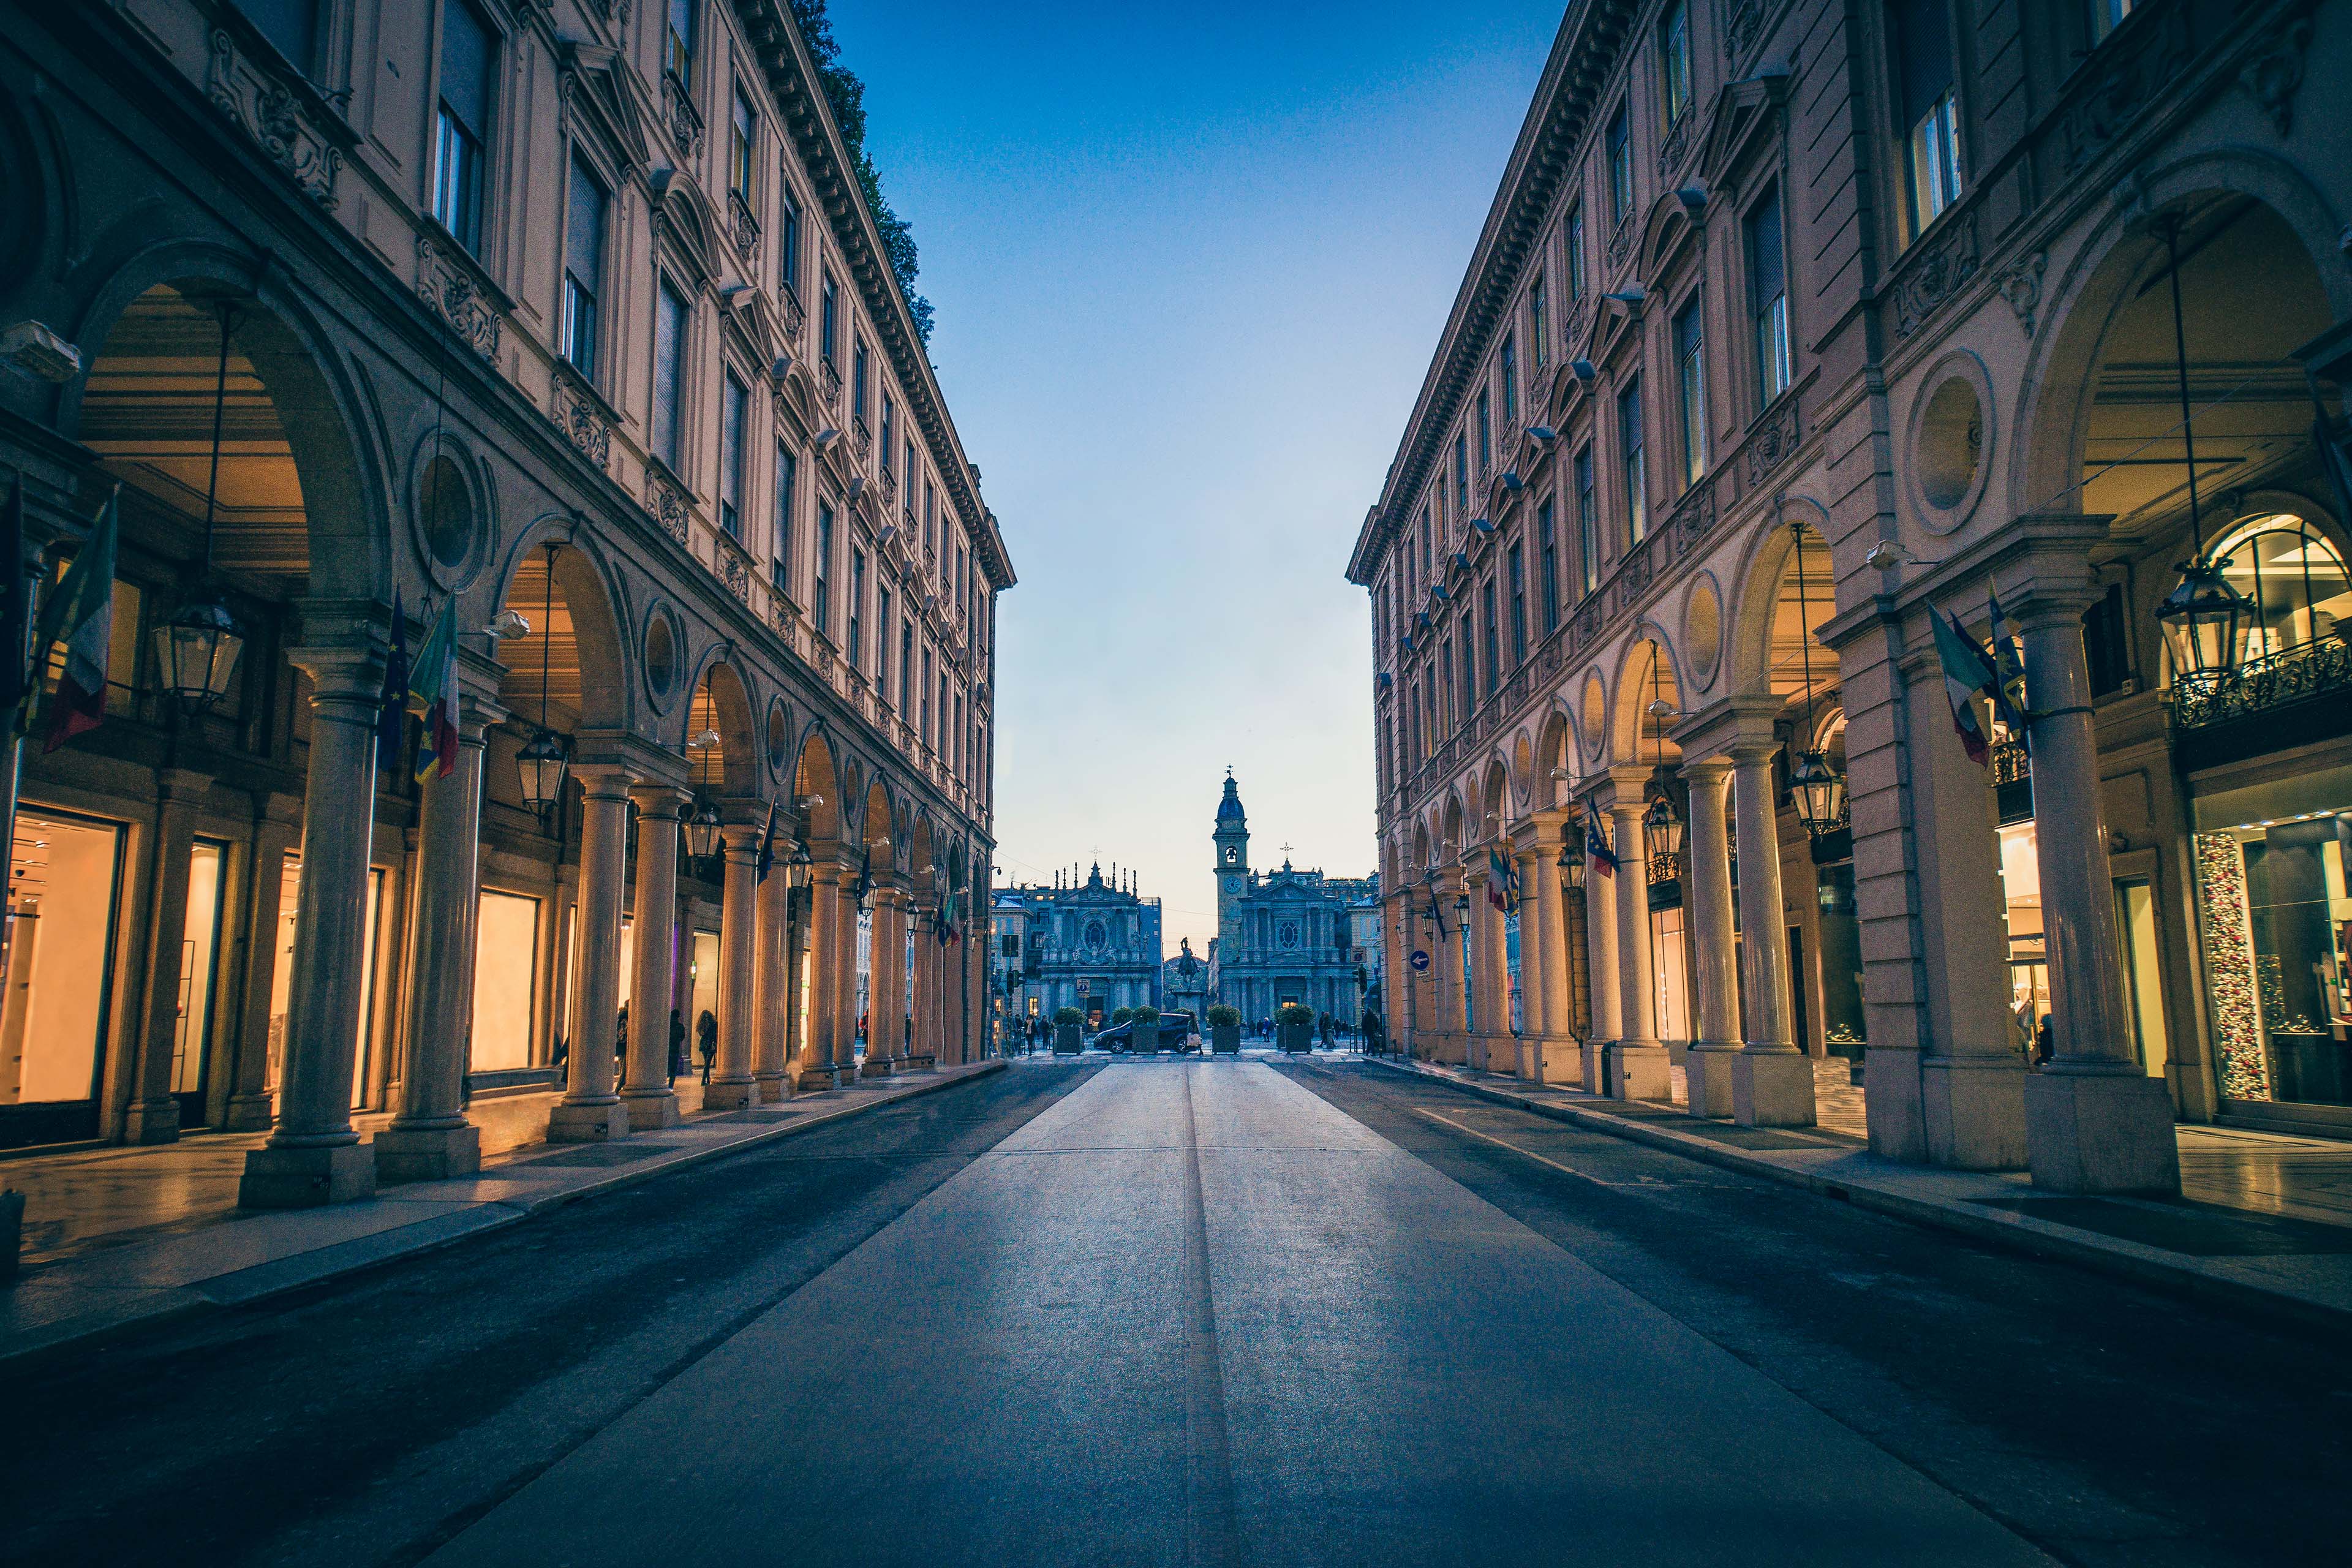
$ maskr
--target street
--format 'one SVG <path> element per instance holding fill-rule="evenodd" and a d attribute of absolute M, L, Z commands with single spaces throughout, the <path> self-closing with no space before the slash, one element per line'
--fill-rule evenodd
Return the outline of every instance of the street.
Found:
<path fill-rule="evenodd" d="M 1344 1058 L 1018 1063 L 1010 1071 L 702 1165 L 347 1281 L 55 1361 L 6 1392 L 7 1563 L 1816 1563 L 2163 1564 L 2317 1562 L 2341 1554 L 2352 1425 L 2352 1356 L 2323 1334 L 2254 1324 L 2066 1267 L 2013 1257 Z"/>

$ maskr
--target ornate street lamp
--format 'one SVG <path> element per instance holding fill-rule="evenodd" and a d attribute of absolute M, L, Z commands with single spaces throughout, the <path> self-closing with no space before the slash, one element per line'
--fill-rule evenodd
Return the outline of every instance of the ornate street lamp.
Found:
<path fill-rule="evenodd" d="M 2187 367 L 2179 247 L 2181 218 L 2170 213 L 2160 223 L 2168 247 L 2171 315 L 2176 342 L 2176 384 L 2180 408 L 2190 510 L 2192 557 L 2179 566 L 2180 581 L 2158 606 L 2157 616 L 2173 657 L 2176 671 L 2183 675 L 2217 678 L 2234 668 L 2240 658 L 2239 631 L 2252 606 L 2223 576 L 2224 561 L 2208 558 L 2203 542 L 2193 421 Z"/>
<path fill-rule="evenodd" d="M 226 697 L 245 638 L 221 596 L 205 582 L 211 574 L 225 409 L 226 380 L 235 310 L 224 307 L 222 313 L 201 566 L 195 579 L 198 585 L 171 618 L 154 628 L 153 642 L 163 690 L 189 712 L 209 708 Z"/>
<path fill-rule="evenodd" d="M 1586 861 L 1570 836 L 1564 834 L 1562 845 L 1557 864 L 1561 875 L 1564 887 L 1569 890 L 1580 893 L 1585 887 Z"/>
<path fill-rule="evenodd" d="M 720 852 L 722 821 L 710 794 L 709 763 L 718 756 L 723 739 L 707 721 L 704 729 L 689 734 L 685 742 L 686 749 L 695 754 L 697 804 L 683 824 L 689 857 L 706 860 Z M 707 705 L 711 698 L 711 674 L 706 669 L 704 697 Z"/>
<path fill-rule="evenodd" d="M 546 574 L 541 619 L 541 672 L 539 724 L 517 753 L 517 764 L 522 798 L 545 823 L 560 803 L 568 766 L 568 744 L 548 727 L 553 563 L 559 545 L 551 540 L 546 543 Z"/>
<path fill-rule="evenodd" d="M 707 859 L 719 853 L 722 836 L 722 822 L 715 805 L 707 799 L 702 799 L 685 821 L 684 827 L 688 855 L 697 859 Z"/>
<path fill-rule="evenodd" d="M 1846 782 L 1819 750 L 1809 750 L 1797 760 L 1790 771 L 1790 783 L 1800 819 L 1811 836 L 1818 838 L 1837 830 L 1845 821 Z"/>
<path fill-rule="evenodd" d="M 1671 880 L 1676 873 L 1679 853 L 1684 841 L 1685 825 L 1675 812 L 1670 798 L 1663 794 L 1654 797 L 1643 817 L 1644 839 L 1650 860 L 1652 880 Z"/>

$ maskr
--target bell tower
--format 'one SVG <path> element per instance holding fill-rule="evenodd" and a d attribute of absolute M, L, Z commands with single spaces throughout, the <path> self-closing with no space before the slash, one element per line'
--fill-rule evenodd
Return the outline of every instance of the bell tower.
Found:
<path fill-rule="evenodd" d="M 1212 838 L 1215 847 L 1215 874 L 1217 880 L 1217 906 L 1221 951 L 1231 952 L 1231 937 L 1237 929 L 1235 912 L 1239 900 L 1246 889 L 1249 872 L 1247 855 L 1248 834 L 1244 811 L 1238 796 L 1237 786 L 1229 767 Z"/>

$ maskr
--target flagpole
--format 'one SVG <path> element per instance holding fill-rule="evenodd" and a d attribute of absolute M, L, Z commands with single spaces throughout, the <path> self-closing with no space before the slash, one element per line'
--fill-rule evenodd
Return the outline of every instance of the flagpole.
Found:
<path fill-rule="evenodd" d="M 6 566 L 15 573 L 5 608 L 6 618 L 0 626 L 11 646 L 18 683 L 12 694 L 18 700 L 6 718 L 5 765 L 0 765 L 0 973 L 5 973 L 5 961 L 12 956 L 16 924 L 13 896 L 15 821 L 19 800 L 22 747 L 21 705 L 39 679 L 39 671 L 30 668 L 29 651 L 34 624 L 32 599 L 39 579 L 37 562 L 28 568 L 24 547 L 24 479 L 20 469 L 13 480 L 5 547 L 14 558 Z"/>

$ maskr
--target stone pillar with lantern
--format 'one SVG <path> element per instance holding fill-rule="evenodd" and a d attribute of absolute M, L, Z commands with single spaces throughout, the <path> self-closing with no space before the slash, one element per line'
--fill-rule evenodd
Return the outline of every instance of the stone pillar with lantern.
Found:
<path fill-rule="evenodd" d="M 1607 771 L 1607 811 L 1613 823 L 1621 864 L 1616 876 L 1616 947 L 1620 1032 L 1601 1058 L 1603 1092 L 1617 1099 L 1665 1100 L 1671 1098 L 1670 1056 L 1657 1035 L 1657 988 L 1648 902 L 1650 852 L 1647 826 L 1652 811 L 1645 795 L 1652 770 L 1639 764 L 1614 767 Z"/>
<path fill-rule="evenodd" d="M 1586 868 L 1580 887 L 1585 914 L 1591 1021 L 1580 1051 L 1583 1089 L 1591 1093 L 1603 1093 L 1604 1062 L 1622 1026 L 1618 981 L 1616 889 L 1620 877 L 1640 874 L 1638 850 L 1627 857 L 1635 865 L 1611 870 L 1593 851 L 1594 841 L 1606 847 L 1612 845 L 1612 829 L 1595 795 L 1583 805 L 1584 839 L 1580 856 Z"/>

